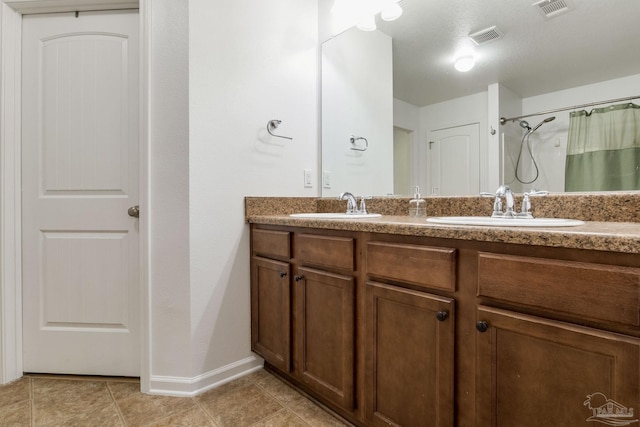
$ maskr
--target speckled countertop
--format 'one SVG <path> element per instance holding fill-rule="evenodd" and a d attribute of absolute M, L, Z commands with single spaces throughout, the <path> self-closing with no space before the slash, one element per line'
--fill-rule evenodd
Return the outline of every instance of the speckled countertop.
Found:
<path fill-rule="evenodd" d="M 249 223 L 342 230 L 455 239 L 607 251 L 640 254 L 640 212 L 640 193 L 627 193 L 548 196 L 534 200 L 533 214 L 537 217 L 560 217 L 586 220 L 585 225 L 573 227 L 531 228 L 521 227 L 457 226 L 428 223 L 425 218 L 413 218 L 405 215 L 409 198 L 381 198 L 368 201 L 368 211 L 374 213 L 382 213 L 381 217 L 362 219 L 323 219 L 291 218 L 289 213 L 312 212 L 343 212 L 346 203 L 332 199 L 313 198 L 245 197 L 245 216 Z M 491 212 L 491 200 L 481 199 L 477 197 L 437 197 L 427 199 L 427 216 L 463 215 L 489 216 Z"/>

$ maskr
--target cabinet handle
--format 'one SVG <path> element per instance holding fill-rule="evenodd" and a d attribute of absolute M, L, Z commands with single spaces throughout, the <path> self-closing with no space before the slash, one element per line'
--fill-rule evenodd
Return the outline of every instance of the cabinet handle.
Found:
<path fill-rule="evenodd" d="M 284 272 L 280 272 L 280 277 L 282 278 L 287 276 L 287 273 L 283 271 Z"/>
<path fill-rule="evenodd" d="M 448 317 L 448 312 L 446 311 L 439 311 L 436 315 L 437 320 L 440 321 L 445 321 Z"/>
<path fill-rule="evenodd" d="M 488 323 L 485 321 L 478 321 L 476 324 L 476 328 L 478 331 L 483 333 L 487 331 L 489 327 Z"/>
<path fill-rule="evenodd" d="M 304 277 L 299 275 L 297 275 L 296 277 L 295 275 L 295 281 L 297 282 L 301 282 L 299 281 L 303 280 Z"/>

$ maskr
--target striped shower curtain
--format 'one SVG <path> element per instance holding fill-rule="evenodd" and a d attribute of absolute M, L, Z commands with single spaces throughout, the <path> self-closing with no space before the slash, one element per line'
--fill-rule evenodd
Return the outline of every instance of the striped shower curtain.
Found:
<path fill-rule="evenodd" d="M 570 118 L 565 171 L 565 191 L 600 191 L 623 190 L 640 190 L 640 105 L 626 103 L 603 108 L 593 109 L 590 113 L 584 110 L 572 112 Z"/>

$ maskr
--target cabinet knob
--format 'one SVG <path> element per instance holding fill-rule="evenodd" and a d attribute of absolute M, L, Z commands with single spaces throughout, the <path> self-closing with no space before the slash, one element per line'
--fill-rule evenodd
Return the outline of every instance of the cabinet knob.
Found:
<path fill-rule="evenodd" d="M 476 324 L 476 328 L 478 331 L 483 333 L 487 331 L 489 327 L 488 323 L 485 321 L 478 321 Z"/>
<path fill-rule="evenodd" d="M 280 273 L 280 277 L 282 278 L 287 276 L 287 273 L 283 271 L 281 272 Z"/>
<path fill-rule="evenodd" d="M 295 275 L 295 281 L 297 282 L 301 282 L 299 281 L 303 280 L 304 277 L 299 275 L 297 275 L 296 277 Z"/>
<path fill-rule="evenodd" d="M 448 317 L 448 312 L 446 311 L 439 311 L 436 315 L 437 320 L 440 321 L 445 321 Z"/>

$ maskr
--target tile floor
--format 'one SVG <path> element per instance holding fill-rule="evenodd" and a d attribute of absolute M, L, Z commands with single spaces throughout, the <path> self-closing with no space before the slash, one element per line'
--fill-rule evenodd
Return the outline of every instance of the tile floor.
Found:
<path fill-rule="evenodd" d="M 30 427 L 35 426 L 62 426 L 93 427 L 130 426 L 241 427 L 245 426 L 260 427 L 346 426 L 311 401 L 266 371 L 261 370 L 192 398 L 184 398 L 146 395 L 139 392 L 139 381 L 130 379 L 111 379 L 30 375 L 10 384 L 0 387 L 0 426 Z"/>

